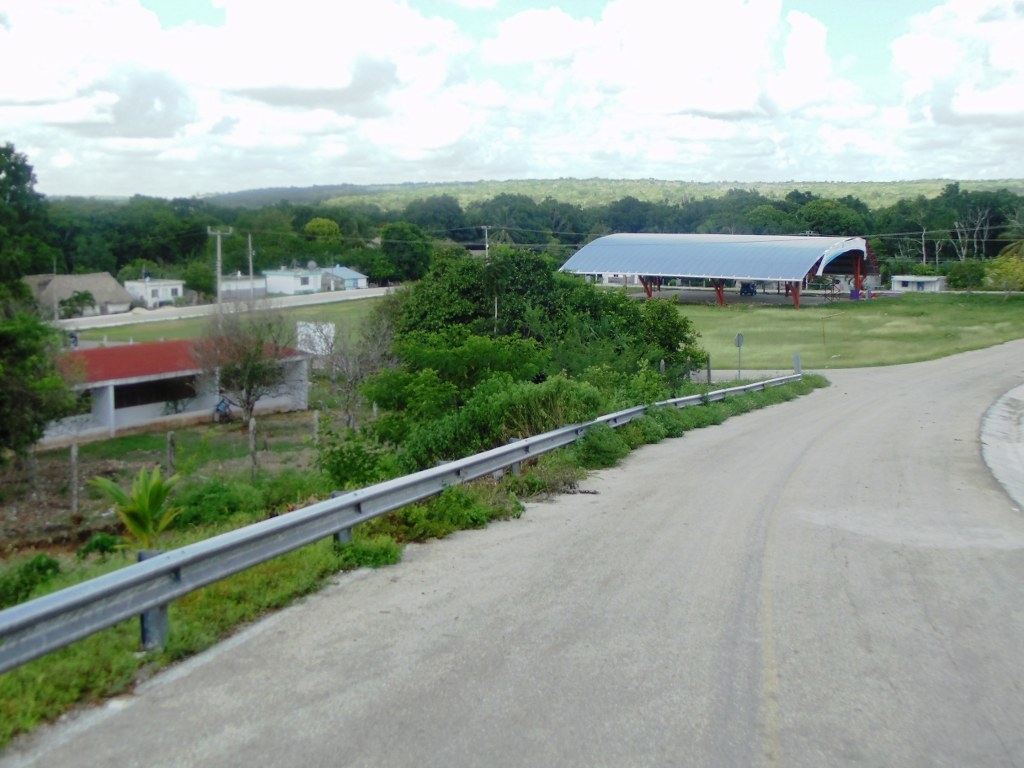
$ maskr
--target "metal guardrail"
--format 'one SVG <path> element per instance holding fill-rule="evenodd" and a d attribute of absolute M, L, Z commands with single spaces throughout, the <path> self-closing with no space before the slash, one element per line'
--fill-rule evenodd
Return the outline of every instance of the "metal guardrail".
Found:
<path fill-rule="evenodd" d="M 801 380 L 800 373 L 759 382 L 622 410 L 582 424 L 568 426 L 413 474 L 340 495 L 334 498 L 147 559 L 119 570 L 0 612 L 0 674 L 122 621 L 162 607 L 194 590 L 326 537 L 348 540 L 352 526 L 436 494 L 448 487 L 490 474 L 575 442 L 595 423 L 619 427 L 658 407 L 687 407 Z"/>

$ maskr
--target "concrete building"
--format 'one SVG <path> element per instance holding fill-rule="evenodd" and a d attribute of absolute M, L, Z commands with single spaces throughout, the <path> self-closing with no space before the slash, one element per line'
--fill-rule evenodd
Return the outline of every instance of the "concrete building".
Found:
<path fill-rule="evenodd" d="M 895 292 L 915 292 L 936 293 L 946 291 L 946 277 L 942 276 L 892 275 L 891 290 Z"/>
<path fill-rule="evenodd" d="M 220 399 L 217 381 L 197 361 L 194 340 L 180 340 L 114 346 L 75 350 L 64 353 L 61 363 L 67 375 L 74 383 L 72 388 L 88 403 L 88 412 L 51 423 L 39 444 L 50 447 L 113 437 L 122 432 L 148 428 L 212 421 L 215 407 Z M 286 370 L 285 382 L 274 395 L 261 398 L 256 406 L 256 413 L 304 410 L 308 407 L 308 356 L 297 350 L 289 350 L 279 360 Z"/>
<path fill-rule="evenodd" d="M 364 289 L 368 287 L 368 277 L 347 267 L 336 265 L 331 268 L 324 268 L 322 278 L 322 290 L 345 290 Z"/>
<path fill-rule="evenodd" d="M 263 273 L 266 279 L 266 291 L 268 295 L 296 295 L 320 292 L 322 283 L 322 271 L 316 268 L 298 269 L 288 269 L 282 268 L 277 270 L 264 270 Z"/>
<path fill-rule="evenodd" d="M 27 284 L 40 307 L 54 318 L 60 318 L 60 302 L 70 299 L 77 293 L 90 293 L 95 303 L 90 307 L 84 307 L 81 315 L 85 317 L 129 312 L 133 299 L 127 290 L 108 272 L 75 275 L 58 275 L 50 274 L 25 276 L 21 279 Z"/>
<path fill-rule="evenodd" d="M 127 291 L 137 303 L 142 305 L 149 309 L 157 308 L 161 306 L 172 305 L 184 297 L 184 281 L 176 279 L 145 279 L 143 280 L 126 280 L 124 286 Z"/>

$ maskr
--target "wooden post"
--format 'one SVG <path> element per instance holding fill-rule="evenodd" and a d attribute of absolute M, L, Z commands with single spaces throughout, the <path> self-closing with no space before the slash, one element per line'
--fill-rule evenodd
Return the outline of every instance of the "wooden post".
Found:
<path fill-rule="evenodd" d="M 176 448 L 174 432 L 170 430 L 167 434 L 167 458 L 166 462 L 167 468 L 167 475 L 171 476 L 175 474 L 176 454 Z"/>
<path fill-rule="evenodd" d="M 71 511 L 72 515 L 77 515 L 79 508 L 79 455 L 77 442 L 71 445 L 70 453 L 71 473 Z"/>
<path fill-rule="evenodd" d="M 258 471 L 258 463 L 256 447 L 256 421 L 255 417 L 251 417 L 249 423 L 249 448 L 251 459 L 251 478 L 255 481 Z"/>

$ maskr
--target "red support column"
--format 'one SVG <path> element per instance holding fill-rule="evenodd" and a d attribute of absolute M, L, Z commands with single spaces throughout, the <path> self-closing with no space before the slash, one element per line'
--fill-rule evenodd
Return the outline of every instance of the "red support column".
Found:
<path fill-rule="evenodd" d="M 863 288 L 862 263 L 862 257 L 858 256 L 855 256 L 854 261 L 854 287 L 858 294 L 859 295 Z"/>
<path fill-rule="evenodd" d="M 643 276 L 638 276 L 638 280 L 639 279 L 644 289 L 647 298 L 652 298 L 653 293 L 651 285 L 648 282 Z"/>
<path fill-rule="evenodd" d="M 719 306 L 725 306 L 724 282 L 720 280 L 715 280 L 713 283 L 717 302 Z"/>
<path fill-rule="evenodd" d="M 791 285 L 791 290 L 795 309 L 800 309 L 800 304 L 801 288 L 802 282 L 800 281 L 794 281 Z"/>

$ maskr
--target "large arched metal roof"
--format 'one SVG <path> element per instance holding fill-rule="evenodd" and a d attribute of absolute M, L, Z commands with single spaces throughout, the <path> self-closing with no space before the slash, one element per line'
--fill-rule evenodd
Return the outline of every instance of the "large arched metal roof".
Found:
<path fill-rule="evenodd" d="M 619 274 L 652 277 L 680 277 L 753 281 L 801 281 L 809 274 L 854 274 L 854 261 L 863 259 L 866 253 L 866 241 L 861 237 L 780 235 L 781 236 L 623 233 L 600 237 L 579 250 L 561 267 L 562 271 L 580 274 Z"/>

